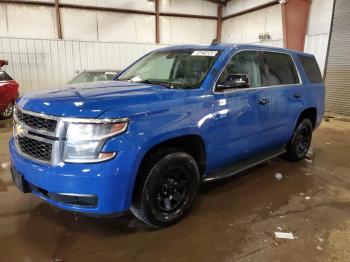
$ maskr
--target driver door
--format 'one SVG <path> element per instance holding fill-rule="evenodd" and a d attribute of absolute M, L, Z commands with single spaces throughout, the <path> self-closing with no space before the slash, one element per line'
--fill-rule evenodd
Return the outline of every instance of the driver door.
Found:
<path fill-rule="evenodd" d="M 260 66 L 260 60 L 258 56 L 258 52 L 253 50 L 239 51 L 232 56 L 218 80 L 214 92 L 215 108 L 214 112 L 222 112 L 213 122 L 213 128 L 217 132 L 211 132 L 213 135 L 210 140 L 212 143 L 213 156 L 213 169 L 228 165 L 242 159 L 250 157 L 263 151 L 268 148 L 271 138 L 269 136 L 268 123 L 271 119 L 271 112 L 269 102 L 269 92 L 262 88 L 262 80 Z M 217 86 L 224 85 L 226 79 L 233 75 L 241 75 L 243 74 L 249 77 L 250 85 L 239 88 L 232 88 L 218 89 Z"/>

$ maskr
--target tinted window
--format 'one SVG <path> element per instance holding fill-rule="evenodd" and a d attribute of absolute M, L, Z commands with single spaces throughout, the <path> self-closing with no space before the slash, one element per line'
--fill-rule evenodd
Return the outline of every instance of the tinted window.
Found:
<path fill-rule="evenodd" d="M 218 84 L 223 84 L 229 75 L 238 74 L 245 74 L 249 76 L 250 80 L 250 87 L 257 87 L 261 86 L 261 77 L 258 58 L 256 51 L 243 51 L 234 55 L 228 63 L 225 68 L 218 81 Z"/>
<path fill-rule="evenodd" d="M 0 81 L 6 81 L 13 80 L 5 71 L 0 71 Z"/>
<path fill-rule="evenodd" d="M 309 81 L 312 83 L 322 83 L 323 81 L 321 73 L 317 63 L 314 57 L 308 56 L 304 56 L 300 55 L 299 58 L 302 65 L 307 76 Z"/>
<path fill-rule="evenodd" d="M 280 53 L 268 52 L 262 52 L 262 68 L 261 66 L 262 73 L 262 81 L 264 86 L 284 85 L 291 84 L 295 84 L 299 83 L 298 77 L 296 71 L 293 61 L 290 55 Z"/>

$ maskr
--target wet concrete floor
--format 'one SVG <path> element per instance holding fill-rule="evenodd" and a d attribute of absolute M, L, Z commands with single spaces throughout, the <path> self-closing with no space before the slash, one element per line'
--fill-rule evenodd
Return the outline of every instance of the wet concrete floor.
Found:
<path fill-rule="evenodd" d="M 202 186 L 199 198 L 191 213 L 181 222 L 167 229 L 156 231 L 148 229 L 130 214 L 119 218 L 90 218 L 57 209 L 29 194 L 21 194 L 11 182 L 7 141 L 12 134 L 8 122 L 1 124 L 0 137 L 0 261 L 199 261 L 350 261 L 350 123 L 332 120 L 324 123 L 315 133 L 313 141 L 314 157 L 312 162 L 289 163 L 279 159 L 275 159 L 228 180 Z M 295 236 L 294 240 L 279 239 L 275 237 L 275 231 L 290 232 Z M 278 180 L 274 177 L 277 172 L 282 173 L 282 179 Z"/>

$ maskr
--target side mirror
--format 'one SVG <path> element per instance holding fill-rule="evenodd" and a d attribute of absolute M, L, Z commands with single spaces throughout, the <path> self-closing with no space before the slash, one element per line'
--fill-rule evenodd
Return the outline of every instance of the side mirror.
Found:
<path fill-rule="evenodd" d="M 6 60 L 0 60 L 0 68 L 6 65 L 8 65 L 8 61 Z"/>
<path fill-rule="evenodd" d="M 217 87 L 218 89 L 222 89 L 241 88 L 248 88 L 250 85 L 250 79 L 248 75 L 246 74 L 231 74 L 233 75 L 228 75 L 223 83 L 217 84 L 216 88 Z"/>

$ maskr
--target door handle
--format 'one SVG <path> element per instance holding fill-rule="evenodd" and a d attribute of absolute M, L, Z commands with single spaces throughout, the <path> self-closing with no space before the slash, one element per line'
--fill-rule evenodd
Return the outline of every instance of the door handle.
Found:
<path fill-rule="evenodd" d="M 268 99 L 260 99 L 259 101 L 258 99 L 258 104 L 261 105 L 265 105 L 269 103 L 271 101 Z"/>
<path fill-rule="evenodd" d="M 293 95 L 295 96 L 293 97 L 297 98 L 301 98 L 302 95 L 299 93 L 297 93 Z"/>

